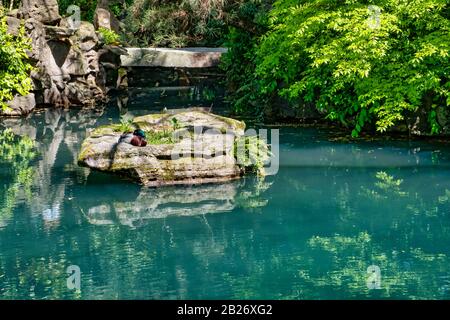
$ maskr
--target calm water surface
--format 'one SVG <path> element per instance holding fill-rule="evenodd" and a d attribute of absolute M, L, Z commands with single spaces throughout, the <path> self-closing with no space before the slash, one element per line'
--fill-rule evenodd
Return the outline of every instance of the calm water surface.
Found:
<path fill-rule="evenodd" d="M 48 110 L 24 119 L 0 119 L 0 133 L 9 127 L 16 135 L 13 151 L 0 138 L 0 298 L 5 299 L 80 299 L 193 299 L 240 298 L 269 299 L 334 299 L 343 298 L 450 299 L 450 145 L 435 143 L 398 141 L 359 142 L 346 143 L 333 140 L 336 135 L 326 129 L 284 128 L 280 130 L 280 169 L 277 175 L 261 180 L 249 177 L 240 181 L 192 187 L 173 187 L 149 189 L 77 166 L 76 159 L 81 142 L 90 128 L 118 119 L 119 111 L 113 107 L 96 112 Z M 66 267 L 77 264 L 81 271 L 81 292 L 70 291 L 66 285 Z M 377 290 L 368 280 L 367 267 L 377 265 L 382 275 Z M 20 136 L 28 136 L 36 143 L 37 157 L 23 146 Z M 139 114 L 144 111 L 136 109 L 128 112 Z"/>

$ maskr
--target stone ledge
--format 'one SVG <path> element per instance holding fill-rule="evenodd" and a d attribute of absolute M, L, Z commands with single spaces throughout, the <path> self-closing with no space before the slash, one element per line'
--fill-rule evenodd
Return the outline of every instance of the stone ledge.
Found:
<path fill-rule="evenodd" d="M 218 65 L 222 54 L 227 52 L 227 48 L 183 48 L 179 49 L 159 48 L 126 48 L 128 55 L 121 56 L 121 65 L 124 67 L 169 67 L 192 68 L 201 68 L 214 67 Z"/>

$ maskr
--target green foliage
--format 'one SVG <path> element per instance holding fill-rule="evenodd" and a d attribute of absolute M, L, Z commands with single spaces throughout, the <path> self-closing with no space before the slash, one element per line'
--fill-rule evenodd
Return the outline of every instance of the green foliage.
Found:
<path fill-rule="evenodd" d="M 128 14 L 125 20 L 126 32 L 133 36 L 129 37 L 131 44 L 160 46 L 167 47 L 183 47 L 187 45 L 213 43 L 219 39 L 222 33 L 223 22 L 220 16 L 223 9 L 223 1 L 215 0 L 200 1 L 200 0 L 189 1 L 183 0 L 170 1 L 158 0 L 135 0 L 129 9 Z"/>
<path fill-rule="evenodd" d="M 134 1 L 132 0 L 116 0 L 118 1 L 110 2 L 109 7 L 110 11 L 118 18 L 122 18 L 126 13 L 128 9 Z"/>
<path fill-rule="evenodd" d="M 231 0 L 227 1 L 221 0 L 177 0 L 173 1 L 163 0 L 135 0 L 129 9 L 125 22 L 126 30 L 131 43 L 135 45 L 148 45 L 166 47 L 207 46 L 218 46 L 222 45 L 228 31 L 229 26 L 234 26 L 241 29 L 247 29 L 254 33 L 257 29 L 253 22 L 255 15 L 254 10 L 263 4 L 272 1 L 262 0 Z"/>
<path fill-rule="evenodd" d="M 174 131 L 180 128 L 181 127 L 180 123 L 177 118 L 173 117 L 171 120 L 172 126 Z"/>
<path fill-rule="evenodd" d="M 22 137 L 18 137 L 13 133 L 11 129 L 6 129 L 0 132 L 0 163 L 7 162 L 14 166 L 24 161 L 27 162 L 31 159 L 35 158 L 37 154 L 36 154 L 34 142 L 30 138 L 26 136 Z"/>
<path fill-rule="evenodd" d="M 266 142 L 257 136 L 240 136 L 235 139 L 234 150 L 234 155 L 237 160 L 237 162 L 241 165 L 248 171 L 256 173 L 260 175 L 264 175 L 264 166 L 266 162 L 270 159 L 271 153 Z"/>
<path fill-rule="evenodd" d="M 117 127 L 117 130 L 121 132 L 125 133 L 134 132 L 132 131 L 136 128 L 135 127 L 133 123 L 133 119 L 132 117 L 128 117 L 124 115 L 120 117 L 120 123 Z"/>
<path fill-rule="evenodd" d="M 98 30 L 98 31 L 101 36 L 103 42 L 108 45 L 111 44 L 118 44 L 120 41 L 120 37 L 117 33 L 112 30 L 108 29 L 109 28 L 100 27 Z"/>
<path fill-rule="evenodd" d="M 173 136 L 173 132 L 168 130 L 165 130 L 161 131 L 152 131 L 148 132 L 147 136 L 147 140 L 148 144 L 153 144 L 157 145 L 162 144 L 173 144 L 174 142 Z"/>
<path fill-rule="evenodd" d="M 222 57 L 221 64 L 221 68 L 226 72 L 226 79 L 225 84 L 228 90 L 227 99 L 233 107 L 233 113 L 257 117 L 261 115 L 265 106 L 268 104 L 267 97 L 259 93 L 257 78 L 255 74 L 256 63 L 255 59 L 257 46 L 260 37 L 267 31 L 268 19 L 267 15 L 269 11 L 270 5 L 273 1 L 263 1 L 253 0 L 243 2 L 235 12 L 236 20 L 246 22 L 238 26 L 230 26 L 225 41 L 224 46 L 228 48 L 228 52 Z"/>
<path fill-rule="evenodd" d="M 30 73 L 33 68 L 28 59 L 27 50 L 31 49 L 29 38 L 25 36 L 25 29 L 23 25 L 20 28 L 19 35 L 15 36 L 7 32 L 6 18 L 2 17 L 2 13 L 0 10 L 0 109 L 6 110 L 7 106 L 6 102 L 13 99 L 15 94 L 24 95 L 28 94 L 32 87 L 32 82 L 30 77 Z"/>
<path fill-rule="evenodd" d="M 438 106 L 450 106 L 450 57 L 450 11 L 449 0 L 389 0 L 371 1 L 349 0 L 337 2 L 330 0 L 277 0 L 270 14 L 270 30 L 262 39 L 257 51 L 257 62 L 256 75 L 259 79 L 259 93 L 264 94 L 276 94 L 289 99 L 303 99 L 307 102 L 313 102 L 319 110 L 326 111 L 330 120 L 337 120 L 354 128 L 352 134 L 356 137 L 367 123 L 374 124 L 379 132 L 383 132 L 404 119 L 409 114 L 423 107 L 429 112 Z M 369 9 L 369 5 L 376 5 L 380 8 L 379 25 L 373 9 Z M 433 123 L 436 117 L 431 114 L 429 120 Z M 433 132 L 437 132 L 440 127 L 433 125 Z"/>

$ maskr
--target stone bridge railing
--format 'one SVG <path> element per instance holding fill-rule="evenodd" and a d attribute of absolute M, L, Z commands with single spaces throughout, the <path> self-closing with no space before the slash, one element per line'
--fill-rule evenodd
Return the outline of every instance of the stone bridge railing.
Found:
<path fill-rule="evenodd" d="M 157 48 L 126 48 L 128 55 L 121 55 L 121 67 L 166 67 L 189 68 L 203 68 L 214 67 L 219 64 L 222 54 L 226 53 L 227 49 L 225 48 L 183 48 L 179 49 Z"/>

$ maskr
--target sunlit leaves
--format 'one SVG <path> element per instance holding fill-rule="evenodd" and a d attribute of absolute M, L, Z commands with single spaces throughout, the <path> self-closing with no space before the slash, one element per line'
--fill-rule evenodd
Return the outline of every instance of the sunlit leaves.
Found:
<path fill-rule="evenodd" d="M 26 95 L 32 88 L 32 82 L 30 77 L 30 73 L 33 67 L 28 63 L 27 50 L 31 50 L 29 38 L 25 34 L 25 30 L 22 24 L 19 31 L 19 35 L 15 36 L 7 32 L 7 27 L 6 20 L 0 11 L 0 109 L 7 109 L 7 104 L 6 102 L 13 99 L 15 94 Z"/>
<path fill-rule="evenodd" d="M 260 80 L 261 94 L 273 92 L 290 99 L 301 99 L 315 103 L 317 109 L 328 112 L 329 118 L 353 125 L 353 136 L 358 135 L 366 123 L 374 123 L 381 133 L 405 120 L 405 115 L 422 107 L 431 112 L 431 104 L 445 106 L 449 98 L 450 50 L 450 0 L 419 0 L 411 1 L 397 0 L 336 2 L 329 0 L 277 0 L 270 14 L 270 30 L 262 39 L 258 49 L 256 74 Z M 375 20 L 368 5 L 377 5 L 379 13 Z M 431 133 L 437 133 L 438 126 L 430 122 Z M 274 83 L 283 84 L 274 87 Z"/>

